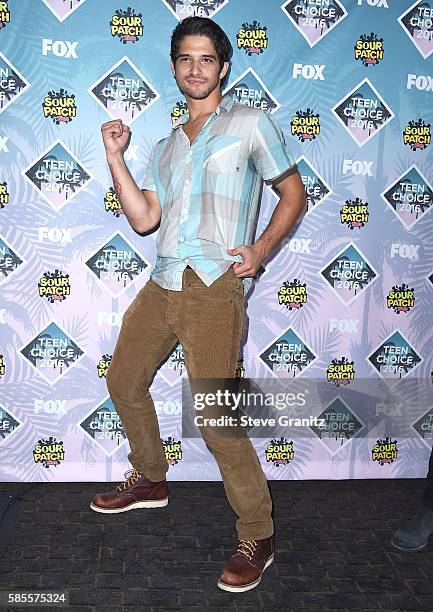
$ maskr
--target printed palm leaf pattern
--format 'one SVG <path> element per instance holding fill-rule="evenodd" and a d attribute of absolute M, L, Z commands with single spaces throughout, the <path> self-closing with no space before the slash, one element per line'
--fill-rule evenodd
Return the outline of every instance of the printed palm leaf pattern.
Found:
<path fill-rule="evenodd" d="M 413 339 L 428 358 L 421 366 L 422 372 L 426 367 L 425 376 L 432 363 L 433 345 L 432 337 L 433 327 L 431 315 L 431 298 L 433 285 L 429 279 L 433 271 L 433 241 L 433 220 L 431 211 L 423 217 L 416 225 L 411 228 L 410 243 L 418 247 L 418 259 L 409 260 L 406 265 L 407 278 L 414 278 L 418 281 L 415 287 L 415 294 L 417 298 L 416 307 L 412 311 L 409 325 Z M 418 166 L 430 184 L 433 176 L 426 163 Z"/>
<path fill-rule="evenodd" d="M 55 254 L 52 250 L 39 247 L 35 250 L 33 241 L 29 235 L 38 230 L 34 225 L 34 219 L 43 219 L 43 213 L 38 213 L 33 217 L 28 207 L 19 205 L 8 210 L 8 220 L 12 224 L 5 229 L 0 223 L 0 234 L 5 237 L 7 241 L 13 245 L 24 261 L 17 277 L 18 272 L 9 280 L 5 281 L 1 286 L 0 295 L 0 301 L 4 301 L 8 312 L 12 313 L 12 317 L 17 317 L 26 331 L 35 330 L 42 325 L 49 315 L 50 311 L 49 305 L 45 300 L 41 300 L 38 294 L 37 283 L 48 265 L 55 265 Z M 25 306 L 22 302 L 23 287 L 26 295 Z M 25 230 L 27 222 L 30 230 Z"/>
<path fill-rule="evenodd" d="M 412 478 L 414 477 L 424 478 L 426 474 L 430 453 L 423 442 L 414 437 L 398 440 L 398 458 L 392 465 L 392 478 Z"/>
<path fill-rule="evenodd" d="M 28 364 L 21 365 L 23 361 L 16 353 L 8 355 L 13 381 L 2 387 L 2 398 L 1 402 L 7 410 L 8 406 L 13 407 L 13 412 L 21 422 L 20 429 L 8 440 L 3 443 L 4 449 L 0 444 L 0 461 L 3 465 L 8 466 L 14 471 L 15 477 L 9 480 L 46 481 L 53 479 L 53 475 L 39 465 L 33 462 L 33 449 L 39 438 L 43 437 L 47 438 L 51 435 L 55 435 L 56 425 L 51 415 L 42 416 L 35 413 L 34 399 L 46 397 L 49 386 L 46 382 L 40 380 Z"/>
<path fill-rule="evenodd" d="M 12 24 L 2 31 L 2 52 L 31 85 L 1 116 L 10 154 L 1 156 L 4 163 L 0 182 L 7 182 L 10 201 L 0 212 L 0 234 L 24 262 L 11 279 L 0 278 L 0 309 L 5 310 L 7 325 L 1 325 L 0 353 L 6 357 L 6 375 L 0 380 L 2 404 L 23 423 L 22 428 L 0 444 L 4 480 L 55 481 L 58 472 L 33 463 L 32 452 L 37 440 L 51 437 L 72 441 L 66 459 L 83 464 L 81 478 L 91 478 L 101 465 L 108 480 L 118 476 L 127 463 L 127 443 L 109 458 L 77 428 L 77 423 L 107 395 L 106 380 L 97 378 L 96 365 L 102 354 L 112 354 L 119 330 L 118 325 L 97 325 L 97 314 L 123 312 L 146 280 L 149 269 L 114 300 L 83 263 L 118 230 L 149 263 L 155 260 L 155 233 L 143 237 L 132 232 L 124 216 L 118 218 L 104 210 L 104 195 L 112 185 L 101 142 L 100 124 L 108 120 L 105 111 L 93 101 L 86 90 L 127 51 L 131 60 L 161 95 L 161 101 L 135 120 L 131 144 L 138 143 L 138 160 L 127 162 L 138 183 L 142 182 L 151 146 L 170 132 L 170 111 L 181 96 L 169 72 L 167 41 L 173 28 L 173 17 L 162 3 L 155 3 L 155 10 L 143 11 L 145 36 L 132 46 L 110 36 L 109 19 L 119 7 L 115 5 L 98 28 L 99 18 L 77 21 L 78 12 L 62 25 L 63 39 L 78 41 L 77 59 L 41 55 L 41 38 L 54 36 L 44 30 L 48 12 L 42 2 L 25 2 L 13 12 L 13 26 L 20 36 L 10 37 Z M 428 93 L 402 95 L 398 81 L 384 72 L 376 87 L 396 116 L 366 147 L 357 148 L 330 109 L 367 74 L 357 61 L 341 62 L 341 36 L 359 37 L 359 26 L 346 19 L 345 25 L 332 31 L 312 53 L 301 36 L 292 36 L 287 46 L 287 34 L 295 32 L 292 24 L 276 29 L 270 15 L 266 23 L 271 44 L 255 68 L 282 106 L 275 114 L 294 158 L 304 155 L 334 192 L 308 214 L 266 262 L 267 271 L 256 284 L 248 300 L 249 338 L 244 348 L 247 376 L 271 376 L 258 356 L 265 346 L 291 325 L 319 358 L 301 376 L 322 378 L 329 362 L 343 355 L 355 361 L 357 377 L 373 378 L 377 375 L 364 358 L 396 328 L 395 317 L 383 307 L 387 291 L 398 282 L 415 288 L 416 306 L 397 325 L 424 360 L 415 373 L 427 379 L 433 369 L 433 326 L 430 315 L 433 286 L 428 277 L 433 271 L 433 223 L 428 212 L 408 231 L 379 194 L 415 162 L 428 181 L 432 182 L 433 145 L 418 155 L 402 145 L 402 130 L 409 121 L 433 122 Z M 64 142 L 94 179 L 57 213 L 19 174 L 58 138 Z M 17 351 L 54 318 L 87 353 L 59 384 L 48 385 Z M 325 458 L 320 474 L 332 478 L 337 464 L 348 477 L 368 477 L 371 455 L 371 439 L 354 440 L 332 458 L 309 439 L 295 438 L 295 460 L 278 468 L 266 467 L 269 478 L 302 478 L 312 475 L 316 456 Z M 317 274 L 336 252 L 352 240 L 378 273 L 378 278 L 346 309 Z M 183 462 L 171 468 L 173 477 L 220 479 L 218 468 L 201 438 L 185 441 Z M 399 460 L 384 469 L 393 477 L 424 476 L 428 455 L 425 443 L 415 439 L 399 443 Z M 78 112 L 72 123 L 58 125 L 42 116 L 41 105 L 46 94 L 64 89 L 76 97 Z M 72 293 L 62 306 L 39 299 L 36 285 L 43 274 L 57 269 L 70 273 Z M 298 109 L 320 113 L 321 133 L 313 142 L 302 143 L 290 135 L 290 120 Z M 296 278 L 308 285 L 308 303 L 297 312 L 283 310 L 275 298 L 279 284 Z M 358 197 L 369 203 L 370 218 L 365 228 L 351 232 L 339 222 L 338 213 L 343 202 Z M 289 78 L 294 57 L 304 64 L 325 63 L 325 81 Z M 67 398 L 67 411 L 62 414 L 35 413 L 34 400 Z M 342 171 L 344 159 L 373 160 L 373 176 L 356 176 Z M 157 376 L 151 389 L 155 400 L 181 399 L 180 384 L 172 388 Z M 180 415 L 161 414 L 161 436 L 180 438 Z M 329 319 L 334 316 L 358 319 L 358 332 L 351 334 L 329 329 Z M 390 256 L 392 242 L 418 246 L 419 260 Z M 405 51 L 413 45 L 405 39 L 397 58 L 385 57 L 389 74 L 406 65 Z M 275 198 L 265 189 L 258 227 L 263 229 L 275 205 Z M 234 18 L 238 25 L 247 19 L 232 2 L 220 14 L 222 20 Z M 288 247 L 290 238 L 310 239 L 310 252 L 294 252 Z M 46 236 L 60 227 L 68 231 L 71 242 L 51 242 Z M 234 74 L 242 74 L 246 57 L 243 53 L 234 58 Z M 388 40 L 389 23 L 385 16 L 379 34 Z M 72 302 L 77 291 L 82 293 L 83 304 Z M 170 3 L 179 10 L 187 5 L 184 0 Z M 265 440 L 253 440 L 260 454 Z M 72 0 L 62 0 L 66 9 L 72 7 Z M 318 27 L 328 29 L 331 24 L 326 21 Z M 39 229 L 44 228 L 45 239 L 40 239 Z M 323 47 L 324 61 L 316 52 Z M 69 477 L 76 480 L 77 474 L 71 470 Z"/>
<path fill-rule="evenodd" d="M 20 138 L 31 140 L 33 154 L 28 156 L 28 164 L 36 152 L 40 152 L 49 146 L 58 133 L 55 124 L 44 117 L 41 105 L 44 98 L 54 86 L 66 86 L 69 82 L 69 75 L 67 66 L 62 58 L 52 57 L 49 65 L 41 61 L 36 62 L 32 53 L 28 53 L 28 49 L 38 49 L 38 54 L 41 44 L 41 36 L 37 29 L 29 27 L 28 23 L 36 23 L 31 21 L 32 15 L 36 21 L 41 20 L 33 5 L 28 8 L 28 21 L 23 22 L 20 32 L 20 36 L 13 39 L 13 54 L 20 58 L 19 68 L 31 86 L 17 101 L 12 103 L 6 112 L 11 113 L 15 126 L 19 128 Z M 19 13 L 22 20 L 24 11 Z M 29 115 L 29 108 L 33 109 Z M 5 48 L 6 56 L 8 52 Z"/>

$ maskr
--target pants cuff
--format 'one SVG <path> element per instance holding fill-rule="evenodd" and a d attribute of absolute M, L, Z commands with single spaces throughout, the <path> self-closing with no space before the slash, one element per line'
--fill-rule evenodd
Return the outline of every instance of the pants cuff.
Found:
<path fill-rule="evenodd" d="M 249 540 L 259 540 L 268 538 L 275 534 L 273 529 L 267 531 L 263 532 L 251 532 L 253 533 L 246 532 L 248 533 L 240 532 L 238 534 L 238 539 Z"/>

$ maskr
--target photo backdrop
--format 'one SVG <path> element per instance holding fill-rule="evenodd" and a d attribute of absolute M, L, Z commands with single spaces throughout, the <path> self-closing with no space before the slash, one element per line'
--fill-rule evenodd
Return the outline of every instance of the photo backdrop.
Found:
<path fill-rule="evenodd" d="M 132 174 L 140 186 L 152 146 L 169 133 L 173 122 L 187 109 L 169 69 L 170 36 L 178 20 L 190 15 L 209 16 L 222 26 L 235 49 L 225 91 L 244 104 L 268 110 L 281 127 L 288 147 L 295 157 L 307 191 L 308 213 L 263 265 L 248 298 L 249 333 L 239 358 L 238 376 L 286 381 L 305 378 L 326 381 L 332 394 L 324 412 L 325 430 L 304 435 L 291 428 L 284 437 L 252 439 L 269 479 L 424 477 L 431 446 L 433 407 L 417 405 L 404 395 L 398 403 L 377 402 L 369 415 L 370 435 L 362 435 L 367 420 L 344 400 L 343 390 L 361 380 L 366 388 L 378 378 L 391 386 L 403 379 L 431 380 L 433 337 L 431 306 L 433 294 L 433 159 L 431 137 L 433 110 L 433 0 L 289 0 L 152 0 L 11 0 L 0 3 L 0 477 L 5 481 L 88 481 L 119 480 L 128 466 L 128 446 L 104 381 L 125 309 L 147 281 L 156 256 L 154 234 L 143 237 L 131 230 L 116 198 L 105 159 L 99 126 L 112 118 L 120 118 L 132 128 L 132 139 L 125 157 Z M 201 439 L 181 439 L 181 387 L 185 371 L 181 345 L 177 347 L 157 374 L 151 387 L 172 480 L 220 480 L 218 467 Z M 386 430 L 383 415 L 406 414 L 414 435 L 399 437 Z M 278 199 L 271 187 L 264 186 L 257 235 L 265 228 Z"/>

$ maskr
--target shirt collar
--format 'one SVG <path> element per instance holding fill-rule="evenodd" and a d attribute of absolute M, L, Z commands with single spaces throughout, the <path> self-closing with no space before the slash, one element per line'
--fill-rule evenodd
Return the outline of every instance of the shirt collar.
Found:
<path fill-rule="evenodd" d="M 224 96 L 219 105 L 216 109 L 215 111 L 217 115 L 219 115 L 221 109 L 225 110 L 228 114 L 230 112 L 234 104 L 234 97 L 229 94 Z"/>
<path fill-rule="evenodd" d="M 229 113 L 233 107 L 234 101 L 234 97 L 231 95 L 225 95 L 222 99 L 220 103 L 215 110 L 215 113 L 218 117 L 220 115 L 221 109 Z M 179 119 L 177 119 L 173 126 L 173 131 L 179 127 L 187 122 L 189 117 L 189 112 L 185 112 Z"/>

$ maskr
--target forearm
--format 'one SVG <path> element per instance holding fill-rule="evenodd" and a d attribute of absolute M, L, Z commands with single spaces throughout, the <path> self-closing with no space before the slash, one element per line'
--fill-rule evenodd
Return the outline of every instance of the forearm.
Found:
<path fill-rule="evenodd" d="M 154 218 L 155 216 L 144 194 L 137 185 L 132 177 L 121 153 L 113 155 L 107 154 L 107 161 L 113 180 L 113 186 L 115 190 L 123 211 L 131 226 L 137 231 L 142 233 L 151 229 L 157 224 L 159 219 Z"/>
<path fill-rule="evenodd" d="M 263 258 L 270 254 L 274 249 L 289 232 L 295 223 L 305 206 L 305 189 L 300 180 L 298 185 L 290 190 L 290 193 L 283 193 L 275 209 L 267 226 L 261 235 L 256 241 L 253 246 L 260 253 Z"/>

